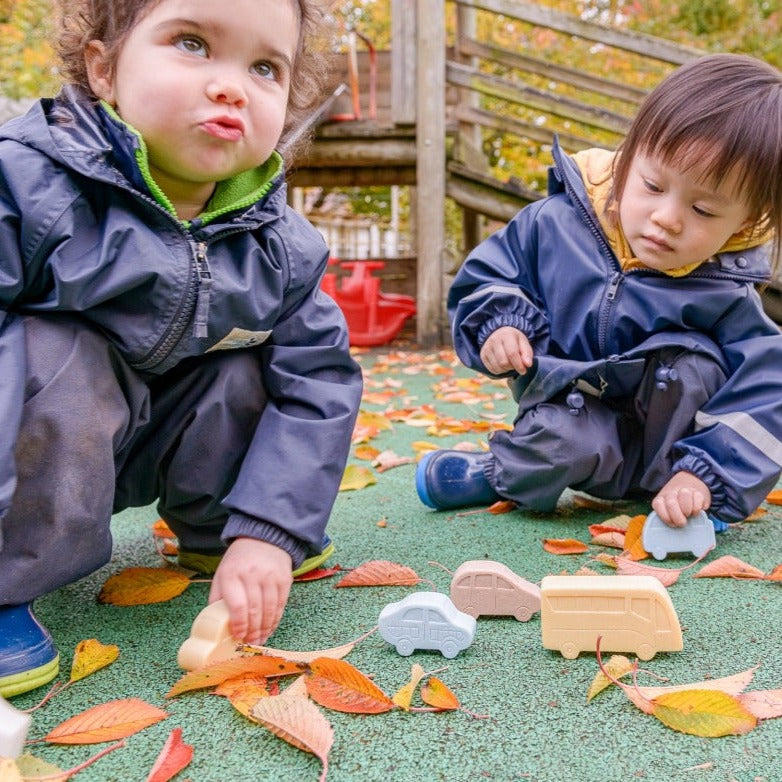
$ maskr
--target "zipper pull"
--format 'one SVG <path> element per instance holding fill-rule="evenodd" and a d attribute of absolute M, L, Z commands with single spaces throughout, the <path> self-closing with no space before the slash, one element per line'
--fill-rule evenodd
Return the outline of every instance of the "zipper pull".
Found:
<path fill-rule="evenodd" d="M 198 277 L 198 289 L 194 319 L 193 337 L 198 338 L 206 338 L 209 332 L 207 327 L 209 310 L 209 303 L 212 284 L 212 277 L 206 253 L 206 244 L 202 242 L 196 245 L 195 252 L 195 260 Z"/>
<path fill-rule="evenodd" d="M 622 274 L 617 272 L 615 273 L 610 282 L 606 295 L 606 299 L 609 301 L 613 301 L 616 296 L 618 288 L 621 282 Z"/>

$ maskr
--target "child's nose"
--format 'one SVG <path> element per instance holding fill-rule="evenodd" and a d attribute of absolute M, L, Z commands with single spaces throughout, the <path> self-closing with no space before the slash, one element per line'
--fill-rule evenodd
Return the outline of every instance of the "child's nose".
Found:
<path fill-rule="evenodd" d="M 244 107 L 247 103 L 247 94 L 241 83 L 240 78 L 224 73 L 215 76 L 209 83 L 206 90 L 208 98 L 214 102 L 234 105 L 240 108 Z"/>
<path fill-rule="evenodd" d="M 682 226 L 681 212 L 677 205 L 669 202 L 665 202 L 658 205 L 653 213 L 652 218 L 655 223 L 666 230 L 672 233 L 677 233 L 681 230 Z"/>

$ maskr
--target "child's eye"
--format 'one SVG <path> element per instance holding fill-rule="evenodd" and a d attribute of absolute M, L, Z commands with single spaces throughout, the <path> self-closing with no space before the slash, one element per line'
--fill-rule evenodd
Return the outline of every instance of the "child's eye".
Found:
<path fill-rule="evenodd" d="M 697 214 L 703 217 L 715 217 L 715 214 L 699 206 L 693 205 L 693 211 Z"/>
<path fill-rule="evenodd" d="M 661 188 L 660 188 L 653 182 L 647 179 L 643 179 L 643 183 L 646 189 L 650 192 L 654 193 L 658 193 L 662 192 Z"/>
<path fill-rule="evenodd" d="M 251 67 L 251 71 L 262 78 L 269 79 L 275 79 L 277 76 L 277 69 L 274 65 L 267 61 L 261 61 L 256 63 Z"/>
<path fill-rule="evenodd" d="M 174 46 L 188 53 L 206 57 L 208 54 L 208 50 L 206 45 L 201 39 L 196 36 L 190 35 L 181 35 L 173 41 Z"/>

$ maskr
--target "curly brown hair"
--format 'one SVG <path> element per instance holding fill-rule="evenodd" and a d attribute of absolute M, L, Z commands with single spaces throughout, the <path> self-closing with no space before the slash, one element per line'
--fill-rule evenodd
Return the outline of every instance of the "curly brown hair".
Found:
<path fill-rule="evenodd" d="M 97 40 L 103 43 L 112 66 L 116 63 L 122 45 L 141 17 L 158 4 L 162 0 L 57 0 L 59 8 L 58 26 L 55 44 L 60 58 L 62 75 L 65 80 L 79 86 L 89 94 L 96 98 L 90 87 L 85 60 L 85 50 L 90 41 Z M 324 85 L 323 48 L 321 42 L 325 35 L 325 11 L 324 0 L 289 0 L 299 15 L 300 35 L 293 65 L 286 118 L 280 144 L 287 162 L 303 152 L 309 140 L 309 135 L 298 132 L 322 97 Z"/>

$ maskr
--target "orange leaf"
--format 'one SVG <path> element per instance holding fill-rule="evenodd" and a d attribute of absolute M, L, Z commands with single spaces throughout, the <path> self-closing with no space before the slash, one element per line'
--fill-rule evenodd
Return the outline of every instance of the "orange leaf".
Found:
<path fill-rule="evenodd" d="M 693 689 L 668 693 L 653 699 L 653 715 L 670 728 L 687 734 L 708 737 L 746 734 L 757 725 L 757 718 L 747 710 L 737 698 L 722 691 Z"/>
<path fill-rule="evenodd" d="M 543 539 L 543 547 L 547 552 L 558 555 L 562 555 L 579 554 L 588 551 L 588 546 L 581 541 L 574 539 Z"/>
<path fill-rule="evenodd" d="M 782 505 L 782 489 L 777 489 L 772 491 L 767 495 L 766 500 L 769 504 Z"/>
<path fill-rule="evenodd" d="M 244 674 L 237 677 L 224 681 L 213 691 L 215 695 L 226 697 L 238 712 L 251 719 L 251 711 L 259 700 L 270 695 L 265 677 L 254 674 Z"/>
<path fill-rule="evenodd" d="M 621 575 L 650 575 L 655 577 L 666 587 L 673 585 L 678 579 L 681 573 L 681 569 L 672 569 L 647 565 L 627 559 L 623 555 L 615 558 L 617 573 Z"/>
<path fill-rule="evenodd" d="M 103 584 L 97 599 L 100 603 L 124 606 L 141 605 L 168 601 L 182 593 L 191 583 L 189 577 L 180 571 L 168 568 L 133 567 L 127 568 L 111 577 Z"/>
<path fill-rule="evenodd" d="M 371 446 L 364 445 L 356 447 L 354 454 L 356 458 L 367 461 L 371 461 L 377 457 L 380 452 L 378 449 Z"/>
<path fill-rule="evenodd" d="M 324 707 L 343 712 L 370 714 L 386 712 L 395 708 L 394 702 L 376 685 L 355 667 L 343 660 L 336 660 L 329 658 L 319 658 L 310 663 L 310 673 L 306 682 L 310 697 Z"/>
<path fill-rule="evenodd" d="M 64 744 L 89 744 L 117 740 L 131 735 L 169 716 L 166 712 L 137 698 L 127 698 L 111 701 L 91 708 L 65 721 L 48 733 L 43 739 L 49 743 Z"/>
<path fill-rule="evenodd" d="M 430 677 L 428 681 L 421 687 L 421 696 L 423 701 L 428 705 L 441 710 L 455 710 L 460 708 L 460 703 L 458 699 L 450 689 L 438 677 Z"/>
<path fill-rule="evenodd" d="M 766 580 L 778 581 L 782 581 L 782 564 L 777 565 L 771 572 L 765 576 Z"/>
<path fill-rule="evenodd" d="M 169 527 L 163 519 L 158 519 L 152 526 L 153 536 L 156 537 L 170 539 L 176 539 L 176 535 Z"/>
<path fill-rule="evenodd" d="M 625 549 L 625 532 L 621 530 L 607 530 L 593 535 L 591 541 L 592 544 L 621 549 Z"/>
<path fill-rule="evenodd" d="M 115 645 L 104 645 L 96 639 L 88 639 L 78 643 L 75 650 L 71 671 L 70 681 L 74 682 L 82 679 L 114 662 L 119 657 L 119 647 Z"/>
<path fill-rule="evenodd" d="M 398 563 L 382 560 L 371 560 L 355 568 L 340 580 L 334 587 L 385 586 L 411 586 L 419 583 L 420 579 L 413 569 Z"/>
<path fill-rule="evenodd" d="M 304 696 L 283 694 L 279 696 L 261 699 L 253 708 L 252 717 L 273 733 L 297 748 L 315 755 L 321 762 L 323 767 L 319 782 L 325 781 L 328 768 L 328 754 L 333 744 L 334 735 L 332 726 L 312 702 Z"/>
<path fill-rule="evenodd" d="M 406 711 L 409 711 L 414 693 L 422 678 L 426 675 L 424 670 L 418 663 L 412 665 L 410 681 L 398 690 L 392 698 L 394 703 Z"/>
<path fill-rule="evenodd" d="M 631 518 L 625 533 L 624 546 L 624 554 L 631 560 L 638 561 L 646 558 L 650 555 L 644 550 L 642 542 L 642 532 L 646 517 L 645 515 L 638 515 Z"/>
<path fill-rule="evenodd" d="M 761 570 L 731 555 L 727 555 L 718 558 L 705 566 L 695 573 L 693 577 L 719 577 L 753 579 L 765 579 L 765 574 Z"/>
<path fill-rule="evenodd" d="M 739 698 L 743 706 L 750 712 L 759 719 L 768 719 L 782 717 L 782 689 L 776 689 L 774 690 L 754 691 L 741 694 Z"/>
<path fill-rule="evenodd" d="M 492 514 L 499 515 L 511 512 L 518 507 L 516 502 L 508 500 L 501 500 L 494 503 L 488 508 L 488 512 Z"/>
<path fill-rule="evenodd" d="M 290 675 L 299 673 L 303 670 L 299 664 L 277 657 L 269 655 L 256 655 L 217 662 L 185 674 L 171 689 L 166 695 L 167 699 L 189 691 L 213 687 L 229 679 L 246 674 L 253 674 L 266 677 L 274 677 Z"/>
<path fill-rule="evenodd" d="M 175 728 L 170 734 L 148 776 L 145 782 L 167 782 L 188 766 L 193 756 L 194 748 L 182 741 L 182 728 Z"/>

